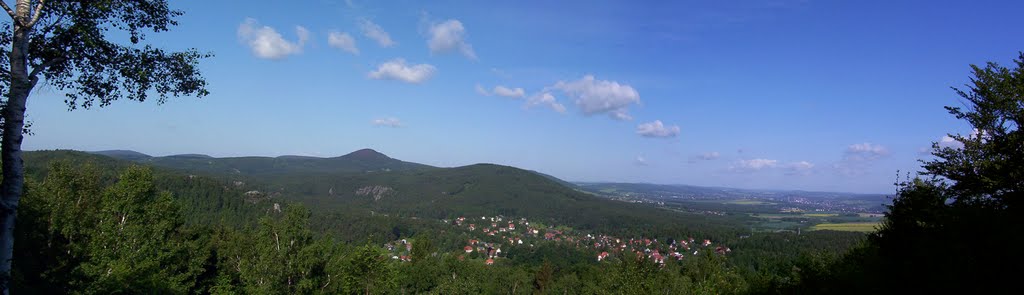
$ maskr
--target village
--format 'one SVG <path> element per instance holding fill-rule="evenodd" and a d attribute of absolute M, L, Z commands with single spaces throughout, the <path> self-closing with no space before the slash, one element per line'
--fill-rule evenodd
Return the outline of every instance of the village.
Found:
<path fill-rule="evenodd" d="M 592 252 L 597 262 L 624 257 L 629 254 L 648 259 L 657 264 L 664 265 L 669 259 L 682 260 L 687 256 L 695 256 L 704 251 L 711 251 L 720 255 L 725 255 L 733 250 L 723 245 L 715 245 L 710 239 L 698 239 L 691 237 L 661 241 L 655 238 L 641 237 L 625 238 L 602 234 L 587 233 L 562 226 L 551 226 L 536 222 L 532 223 L 525 218 L 508 218 L 503 216 L 478 217 L 459 217 L 455 219 L 443 219 L 442 222 L 468 234 L 471 238 L 465 241 L 465 245 L 457 258 L 461 260 L 479 258 L 487 265 L 492 265 L 498 260 L 506 258 L 502 248 L 507 250 L 514 247 L 535 247 L 542 243 L 561 243 Z M 412 242 L 407 239 L 401 239 L 384 244 L 385 249 L 390 253 L 392 259 L 404 262 L 411 261 Z"/>

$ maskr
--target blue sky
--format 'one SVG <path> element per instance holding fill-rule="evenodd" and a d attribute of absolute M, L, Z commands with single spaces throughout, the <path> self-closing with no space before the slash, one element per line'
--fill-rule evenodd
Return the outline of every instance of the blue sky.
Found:
<path fill-rule="evenodd" d="M 42 85 L 30 97 L 28 116 L 35 134 L 24 140 L 26 149 L 134 150 L 153 155 L 200 153 L 216 156 L 287 155 L 338 156 L 367 146 L 399 159 L 446 167 L 488 162 L 536 170 L 574 181 L 623 181 L 756 188 L 892 193 L 897 171 L 917 171 L 924 149 L 947 133 L 968 133 L 970 128 L 945 113 L 943 106 L 960 104 L 950 87 L 968 82 L 970 65 L 992 61 L 1008 64 L 1024 46 L 1024 3 L 1017 1 L 674 1 L 665 3 L 626 1 L 320 1 L 283 6 L 280 1 L 175 1 L 171 5 L 186 12 L 172 32 L 149 35 L 149 42 L 169 49 L 198 48 L 216 55 L 201 64 L 213 94 L 201 99 L 175 98 L 162 105 L 123 101 L 101 109 L 67 111 L 61 93 Z"/>

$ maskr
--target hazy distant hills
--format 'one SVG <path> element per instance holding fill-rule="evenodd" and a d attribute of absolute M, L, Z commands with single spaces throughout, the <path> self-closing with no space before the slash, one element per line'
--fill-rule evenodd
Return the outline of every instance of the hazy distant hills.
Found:
<path fill-rule="evenodd" d="M 883 194 L 866 194 L 835 192 L 824 192 L 793 190 L 775 190 L 743 189 L 719 187 L 703 187 L 699 186 L 635 183 L 589 182 L 574 183 L 581 190 L 604 196 L 622 196 L 626 195 L 654 199 L 742 199 L 746 198 L 759 199 L 778 199 L 795 197 L 821 199 L 848 199 L 863 200 L 887 204 L 889 195 Z"/>
<path fill-rule="evenodd" d="M 148 159 L 153 157 L 139 152 L 128 150 L 106 150 L 108 151 L 103 151 L 89 152 L 95 154 L 102 155 L 118 159 L 128 160 L 132 161 L 143 160 Z"/>
<path fill-rule="evenodd" d="M 718 195 L 741 197 L 757 196 L 762 197 L 786 195 L 798 194 L 806 197 L 823 198 L 856 197 L 880 196 L 882 194 L 866 194 L 835 192 L 825 192 L 794 190 L 775 190 L 753 189 L 744 189 L 721 187 L 709 187 L 685 185 L 667 184 L 633 183 L 599 182 L 579 182 L 574 184 L 587 191 L 611 193 L 612 192 L 629 192 L 651 194 L 684 196 L 713 194 Z"/>
<path fill-rule="evenodd" d="M 291 174 L 296 173 L 343 173 L 381 171 L 406 171 L 432 169 L 436 167 L 421 164 L 406 162 L 394 159 L 371 149 L 363 149 L 339 157 L 325 158 L 301 156 L 255 157 L 235 157 L 217 158 L 199 154 L 187 154 L 158 157 L 152 157 L 138 152 L 122 150 L 99 151 L 90 153 L 162 167 L 180 170 L 184 172 L 209 174 L 266 175 Z"/>

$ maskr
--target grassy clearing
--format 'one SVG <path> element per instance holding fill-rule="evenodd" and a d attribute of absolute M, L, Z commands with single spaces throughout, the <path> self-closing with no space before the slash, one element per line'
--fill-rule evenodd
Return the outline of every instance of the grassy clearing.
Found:
<path fill-rule="evenodd" d="M 769 219 L 794 218 L 792 217 L 803 217 L 802 215 L 798 214 L 787 214 L 783 213 L 779 214 L 779 213 L 774 214 L 770 213 L 762 213 L 758 214 L 749 214 L 749 216 L 758 218 Z"/>
<path fill-rule="evenodd" d="M 726 202 L 725 204 L 747 205 L 774 205 L 775 203 L 761 201 L 759 200 L 752 200 L 745 199 L 741 200 L 735 200 Z"/>
<path fill-rule="evenodd" d="M 811 227 L 811 230 L 825 230 L 842 231 L 865 232 L 872 232 L 876 230 L 879 223 L 875 222 L 853 222 L 849 223 L 824 223 L 815 225 Z"/>
<path fill-rule="evenodd" d="M 839 216 L 839 214 L 831 213 L 805 213 L 807 214 L 803 214 L 803 216 L 810 217 L 834 217 Z"/>

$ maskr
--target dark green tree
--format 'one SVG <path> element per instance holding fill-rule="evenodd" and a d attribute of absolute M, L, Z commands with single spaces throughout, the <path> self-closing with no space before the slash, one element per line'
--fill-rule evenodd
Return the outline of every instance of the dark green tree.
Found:
<path fill-rule="evenodd" d="M 396 275 L 395 270 L 390 260 L 381 248 L 372 245 L 367 245 L 355 248 L 352 252 L 348 253 L 347 258 L 342 266 L 343 272 L 343 284 L 347 293 L 354 294 L 370 294 L 383 293 L 396 287 Z"/>
<path fill-rule="evenodd" d="M 163 292 L 184 293 L 192 290 L 205 258 L 198 242 L 181 233 L 183 223 L 177 206 L 168 192 L 160 192 L 155 189 L 151 170 L 134 165 L 122 173 L 118 182 L 103 193 L 96 224 L 91 226 L 92 232 L 87 245 L 88 259 L 83 262 L 80 268 L 85 279 L 75 284 L 74 288 L 85 293 L 108 294 L 112 293 Z"/>
<path fill-rule="evenodd" d="M 963 293 L 970 294 L 1003 293 L 1013 289 L 1016 271 L 1024 261 L 1022 253 L 1013 247 L 1024 243 L 1024 214 L 1020 213 L 1024 183 L 1024 133 L 1020 128 L 1024 115 L 1024 53 L 1020 53 L 1011 69 L 990 62 L 983 67 L 972 65 L 972 79 L 965 89 L 953 88 L 962 99 L 963 107 L 946 107 L 949 113 L 969 124 L 974 130 L 968 134 L 949 134 L 959 145 L 941 145 L 933 142 L 933 159 L 924 161 L 922 175 L 901 182 L 879 231 L 870 235 L 866 244 L 854 249 L 828 270 L 818 270 L 828 276 L 804 276 L 794 290 L 809 293 Z"/>
<path fill-rule="evenodd" d="M 152 173 L 149 169 L 133 166 L 124 171 L 113 185 L 102 190 L 98 171 L 91 165 L 75 167 L 65 162 L 55 162 L 44 182 L 33 186 L 25 200 L 25 226 L 19 229 L 18 236 L 25 239 L 23 244 L 19 244 L 17 253 L 26 260 L 16 262 L 16 285 L 22 292 L 59 293 L 128 293 L 149 292 L 182 293 L 196 291 L 196 278 L 201 273 L 206 256 L 202 242 L 185 230 L 178 207 L 168 193 L 155 190 Z"/>
<path fill-rule="evenodd" d="M 406 292 L 421 293 L 425 293 L 430 291 L 436 287 L 438 274 L 440 270 L 440 259 L 436 256 L 438 250 L 433 241 L 427 233 L 421 233 L 411 240 L 412 246 L 410 257 L 412 262 L 402 265 L 400 274 L 402 279 L 401 286 Z"/>
<path fill-rule="evenodd" d="M 1005 269 L 1019 268 L 1023 255 L 1018 251 L 998 251 L 994 250 L 1021 244 L 1022 238 L 1017 234 L 1024 229 L 1024 216 L 1020 213 L 1024 189 L 1024 132 L 1020 128 L 1024 118 L 1024 51 L 1014 60 L 1015 68 L 1007 68 L 991 62 L 983 67 L 972 65 L 972 79 L 965 89 L 953 88 L 962 99 L 963 107 L 946 107 L 949 113 L 969 124 L 974 129 L 969 135 L 950 134 L 960 145 L 953 146 L 933 144 L 935 159 L 923 162 L 925 179 L 917 178 L 903 182 L 881 229 L 871 239 L 890 275 L 884 282 L 889 286 L 922 285 L 925 291 L 944 292 L 957 291 L 981 293 L 1004 290 L 1012 284 L 1012 276 Z"/>
<path fill-rule="evenodd" d="M 26 183 L 26 195 L 22 204 L 22 224 L 17 231 L 17 236 L 22 242 L 16 245 L 15 251 L 21 259 L 14 262 L 14 270 L 16 291 L 26 293 L 71 293 L 71 282 L 75 280 L 77 268 L 87 257 L 88 244 L 93 228 L 98 222 L 98 215 L 103 189 L 97 167 L 90 164 L 75 166 L 66 161 L 56 161 L 50 164 L 49 173 L 43 181 Z"/>
<path fill-rule="evenodd" d="M 324 271 L 327 261 L 323 254 L 327 246 L 315 241 L 309 228 L 309 211 L 299 205 L 286 206 L 282 216 L 278 217 L 269 216 L 261 219 L 259 228 L 253 234 L 237 237 L 248 242 L 234 245 L 243 249 L 236 250 L 239 278 L 247 293 L 262 293 L 283 294 L 309 292 L 320 288 L 326 278 Z"/>
<path fill-rule="evenodd" d="M 534 285 L 535 293 L 540 294 L 546 294 L 550 288 L 554 280 L 555 272 L 554 266 L 548 261 L 544 261 L 536 272 L 534 278 Z"/>
<path fill-rule="evenodd" d="M 13 256 L 15 219 L 24 188 L 24 176 L 21 147 L 23 140 L 27 99 L 40 80 L 67 95 L 66 101 L 71 110 L 79 106 L 88 108 L 97 103 L 103 107 L 118 99 L 144 101 L 153 93 L 158 94 L 158 103 L 172 96 L 187 95 L 207 95 L 206 84 L 197 67 L 198 61 L 208 55 L 196 51 L 170 52 L 143 44 L 147 31 L 161 32 L 176 24 L 175 18 L 183 12 L 170 9 L 166 0 L 16 0 L 12 9 L 4 0 L 0 4 L 12 19 L 1 24 L 4 29 L 0 34 L 0 89 L 4 94 L 0 109 L 1 126 L 0 139 L 0 157 L 3 179 L 0 185 L 0 290 L 7 295 Z M 123 34 L 128 35 L 128 42 L 114 42 Z"/>

